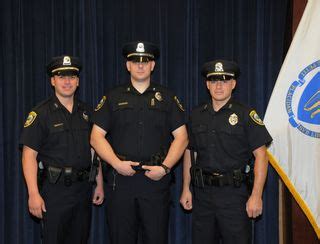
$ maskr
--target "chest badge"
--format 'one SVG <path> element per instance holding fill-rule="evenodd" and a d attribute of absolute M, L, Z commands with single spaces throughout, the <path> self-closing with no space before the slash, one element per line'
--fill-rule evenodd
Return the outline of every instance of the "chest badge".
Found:
<path fill-rule="evenodd" d="M 87 121 L 88 122 L 89 121 L 89 117 L 86 113 L 85 110 L 82 115 L 83 119 Z"/>
<path fill-rule="evenodd" d="M 155 94 L 155 98 L 159 101 L 162 101 L 163 100 L 162 96 L 160 92 L 156 92 Z"/>
<path fill-rule="evenodd" d="M 229 119 L 229 123 L 233 126 L 237 124 L 238 122 L 238 116 L 234 113 L 230 115 Z"/>
<path fill-rule="evenodd" d="M 101 110 L 101 108 L 104 104 L 106 100 L 106 96 L 103 96 L 102 98 L 95 109 L 95 111 L 98 111 L 100 108 Z"/>
<path fill-rule="evenodd" d="M 31 125 L 35 120 L 37 116 L 37 113 L 33 111 L 31 111 L 28 116 L 24 125 L 24 127 L 27 127 Z"/>

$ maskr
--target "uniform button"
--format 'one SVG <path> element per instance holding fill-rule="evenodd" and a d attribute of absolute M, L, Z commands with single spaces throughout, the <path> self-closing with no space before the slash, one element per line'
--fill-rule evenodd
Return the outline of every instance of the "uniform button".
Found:
<path fill-rule="evenodd" d="M 215 146 L 215 144 L 209 144 L 211 145 L 209 146 L 214 148 Z"/>
<path fill-rule="evenodd" d="M 141 121 L 138 122 L 139 125 L 143 125 L 143 122 Z"/>
<path fill-rule="evenodd" d="M 212 134 L 213 133 L 217 132 L 215 130 L 211 130 Z"/>

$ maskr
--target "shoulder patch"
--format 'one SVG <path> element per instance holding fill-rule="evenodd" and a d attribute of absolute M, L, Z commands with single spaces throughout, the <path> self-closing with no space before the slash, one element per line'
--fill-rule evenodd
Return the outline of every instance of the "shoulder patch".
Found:
<path fill-rule="evenodd" d="M 98 104 L 94 111 L 97 111 L 102 108 L 106 100 L 106 96 L 103 96 L 99 103 Z"/>
<path fill-rule="evenodd" d="M 261 119 L 258 114 L 257 114 L 255 110 L 252 110 L 249 115 L 250 115 L 251 119 L 256 123 L 262 126 L 264 125 L 263 121 Z"/>
<path fill-rule="evenodd" d="M 28 116 L 24 125 L 24 129 L 25 128 L 31 125 L 35 120 L 37 116 L 37 113 L 33 111 L 31 111 Z"/>
<path fill-rule="evenodd" d="M 184 112 L 185 111 L 182 105 L 177 97 L 178 96 L 174 96 L 174 101 L 175 99 L 176 103 L 180 110 Z"/>

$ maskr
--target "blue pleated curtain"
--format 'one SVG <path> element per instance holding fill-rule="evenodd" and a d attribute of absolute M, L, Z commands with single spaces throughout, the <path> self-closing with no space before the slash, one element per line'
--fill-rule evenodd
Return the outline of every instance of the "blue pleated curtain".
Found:
<path fill-rule="evenodd" d="M 128 76 L 121 53 L 121 47 L 124 42 L 135 40 L 147 40 L 158 44 L 162 51 L 153 76 L 153 80 L 170 87 L 177 95 L 184 105 L 187 115 L 194 106 L 209 99 L 203 81 L 200 75 L 200 67 L 204 62 L 217 58 L 233 59 L 240 64 L 241 73 L 234 96 L 238 99 L 255 107 L 259 113 L 263 116 L 283 59 L 290 0 L 248 0 L 244 1 L 234 0 L 116 0 L 2 0 L 0 9 L 0 128 L 0 244 L 39 244 L 39 223 L 30 217 L 27 208 L 27 193 L 22 175 L 21 158 L 17 143 L 26 115 L 32 107 L 52 93 L 45 71 L 45 65 L 51 57 L 63 54 L 70 54 L 78 56 L 82 59 L 84 68 L 80 78 L 80 87 L 79 96 L 94 107 L 104 92 L 117 84 L 128 81 Z M 278 179 L 274 171 L 270 168 L 264 196 L 264 216 L 255 223 L 254 243 L 278 243 Z M 178 203 L 181 189 L 181 164 L 175 170 L 176 179 L 172 187 L 172 198 L 169 229 L 170 235 L 170 244 L 190 244 L 191 222 L 191 215 L 183 211 Z M 105 221 L 105 210 L 103 206 L 93 208 L 93 216 L 90 243 L 106 244 L 108 234 Z"/>

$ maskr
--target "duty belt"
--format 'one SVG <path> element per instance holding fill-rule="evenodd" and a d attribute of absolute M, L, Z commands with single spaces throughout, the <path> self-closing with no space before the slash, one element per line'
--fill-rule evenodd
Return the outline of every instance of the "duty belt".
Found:
<path fill-rule="evenodd" d="M 150 166 L 160 166 L 162 163 L 164 159 L 164 156 L 158 155 L 159 154 L 153 155 L 152 154 L 151 159 L 146 161 L 142 160 L 134 160 L 122 155 L 117 154 L 117 157 L 122 160 L 125 161 L 139 161 L 139 165 L 136 166 L 132 166 L 132 168 L 136 171 L 144 171 L 146 170 L 142 168 L 143 165 Z"/>
<path fill-rule="evenodd" d="M 66 187 L 67 186 L 71 186 L 73 182 L 78 182 L 88 180 L 89 176 L 89 170 L 85 169 L 81 170 L 75 168 L 69 167 L 64 167 L 48 166 L 44 168 L 44 179 L 48 179 L 49 183 L 54 184 L 55 184 L 62 181 L 62 179 Z"/>
<path fill-rule="evenodd" d="M 242 183 L 243 182 L 247 180 L 246 174 L 241 171 L 240 169 L 231 171 L 231 172 L 220 174 L 221 173 L 211 172 L 205 171 L 198 167 L 192 167 L 191 170 L 192 183 L 196 186 L 199 187 L 204 187 L 204 185 L 213 186 L 217 186 L 219 187 L 229 185 L 233 185 L 236 187 L 240 187 Z"/>

